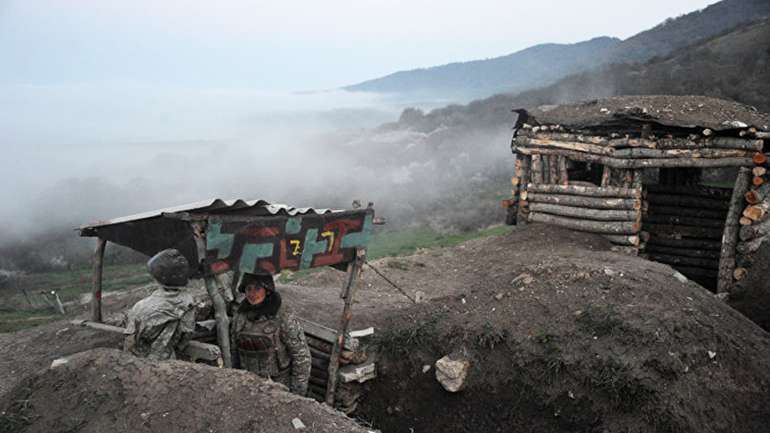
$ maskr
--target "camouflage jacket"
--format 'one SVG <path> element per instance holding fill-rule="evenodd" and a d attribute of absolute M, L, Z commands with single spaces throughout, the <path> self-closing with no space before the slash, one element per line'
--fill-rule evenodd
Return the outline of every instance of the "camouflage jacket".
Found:
<path fill-rule="evenodd" d="M 255 315 L 253 311 L 244 311 L 243 307 L 234 314 L 230 335 L 233 364 L 234 368 L 242 368 L 285 385 L 294 393 L 304 396 L 307 392 L 311 368 L 311 355 L 302 326 L 293 313 L 287 307 L 281 307 L 274 316 Z"/>
<path fill-rule="evenodd" d="M 183 349 L 186 345 L 195 327 L 195 305 L 192 295 L 184 288 L 175 288 L 163 288 L 155 291 L 148 297 L 137 302 L 129 312 L 125 332 L 124 349 L 138 356 L 163 360 L 176 358 L 175 351 Z"/>

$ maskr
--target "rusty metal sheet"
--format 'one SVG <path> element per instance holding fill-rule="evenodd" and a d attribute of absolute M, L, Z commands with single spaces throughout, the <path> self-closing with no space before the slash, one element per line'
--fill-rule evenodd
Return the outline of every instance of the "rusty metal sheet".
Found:
<path fill-rule="evenodd" d="M 355 256 L 355 250 L 366 246 L 371 236 L 374 214 L 373 208 L 320 214 L 289 215 L 251 219 L 239 217 L 209 216 L 206 238 L 207 244 L 207 260 L 216 274 L 232 270 L 247 273 L 277 273 L 283 270 L 298 270 L 316 267 L 339 265 L 351 261 Z"/>

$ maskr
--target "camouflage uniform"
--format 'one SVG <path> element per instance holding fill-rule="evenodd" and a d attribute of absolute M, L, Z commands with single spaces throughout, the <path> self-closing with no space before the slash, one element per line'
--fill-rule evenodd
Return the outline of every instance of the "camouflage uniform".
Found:
<path fill-rule="evenodd" d="M 230 334 L 233 357 L 234 368 L 242 368 L 285 385 L 294 393 L 304 396 L 307 392 L 311 368 L 311 355 L 302 326 L 293 313 L 284 306 L 274 315 L 256 314 L 241 307 L 234 315 Z"/>
<path fill-rule="evenodd" d="M 164 286 L 164 288 L 155 291 L 148 297 L 141 300 L 135 304 L 128 314 L 124 349 L 138 356 L 161 360 L 176 359 L 175 350 L 182 350 L 187 344 L 195 326 L 195 304 L 193 298 L 185 287 L 176 287 Z"/>

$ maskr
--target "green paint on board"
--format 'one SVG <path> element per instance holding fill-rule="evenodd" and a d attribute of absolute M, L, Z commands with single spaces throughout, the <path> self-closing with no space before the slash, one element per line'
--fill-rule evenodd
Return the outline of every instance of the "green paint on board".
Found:
<path fill-rule="evenodd" d="M 351 248 L 356 247 L 361 248 L 366 246 L 371 236 L 373 223 L 373 216 L 371 213 L 366 215 L 361 232 L 349 233 L 344 236 L 341 243 L 341 248 Z"/>
<path fill-rule="evenodd" d="M 235 234 L 221 233 L 222 223 L 211 223 L 208 225 L 207 236 L 207 243 L 206 248 L 209 250 L 217 250 L 217 259 L 223 259 L 229 256 L 231 252 Z"/>
<path fill-rule="evenodd" d="M 285 227 L 285 234 L 296 234 L 300 232 L 302 227 L 302 217 L 293 217 L 287 219 Z"/>
<path fill-rule="evenodd" d="M 245 245 L 240 259 L 239 267 L 239 271 L 243 273 L 255 273 L 256 269 L 256 263 L 259 258 L 270 257 L 273 255 L 273 243 L 262 243 L 258 244 L 249 244 Z"/>
<path fill-rule="evenodd" d="M 317 241 L 318 233 L 318 229 L 309 229 L 306 234 L 300 264 L 300 269 L 305 269 L 310 268 L 312 261 L 314 255 L 325 252 L 328 247 L 328 240 L 324 239 L 320 241 Z"/>

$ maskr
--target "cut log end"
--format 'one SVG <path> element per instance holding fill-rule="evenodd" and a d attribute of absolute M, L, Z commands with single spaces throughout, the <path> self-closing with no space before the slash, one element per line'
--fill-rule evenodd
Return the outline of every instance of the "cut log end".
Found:
<path fill-rule="evenodd" d="M 748 273 L 747 269 L 742 267 L 737 267 L 733 272 L 733 276 L 736 281 L 740 281 L 744 279 L 747 275 Z"/>
<path fill-rule="evenodd" d="M 752 159 L 755 165 L 763 165 L 767 163 L 767 157 L 764 153 L 758 152 L 753 155 Z"/>

